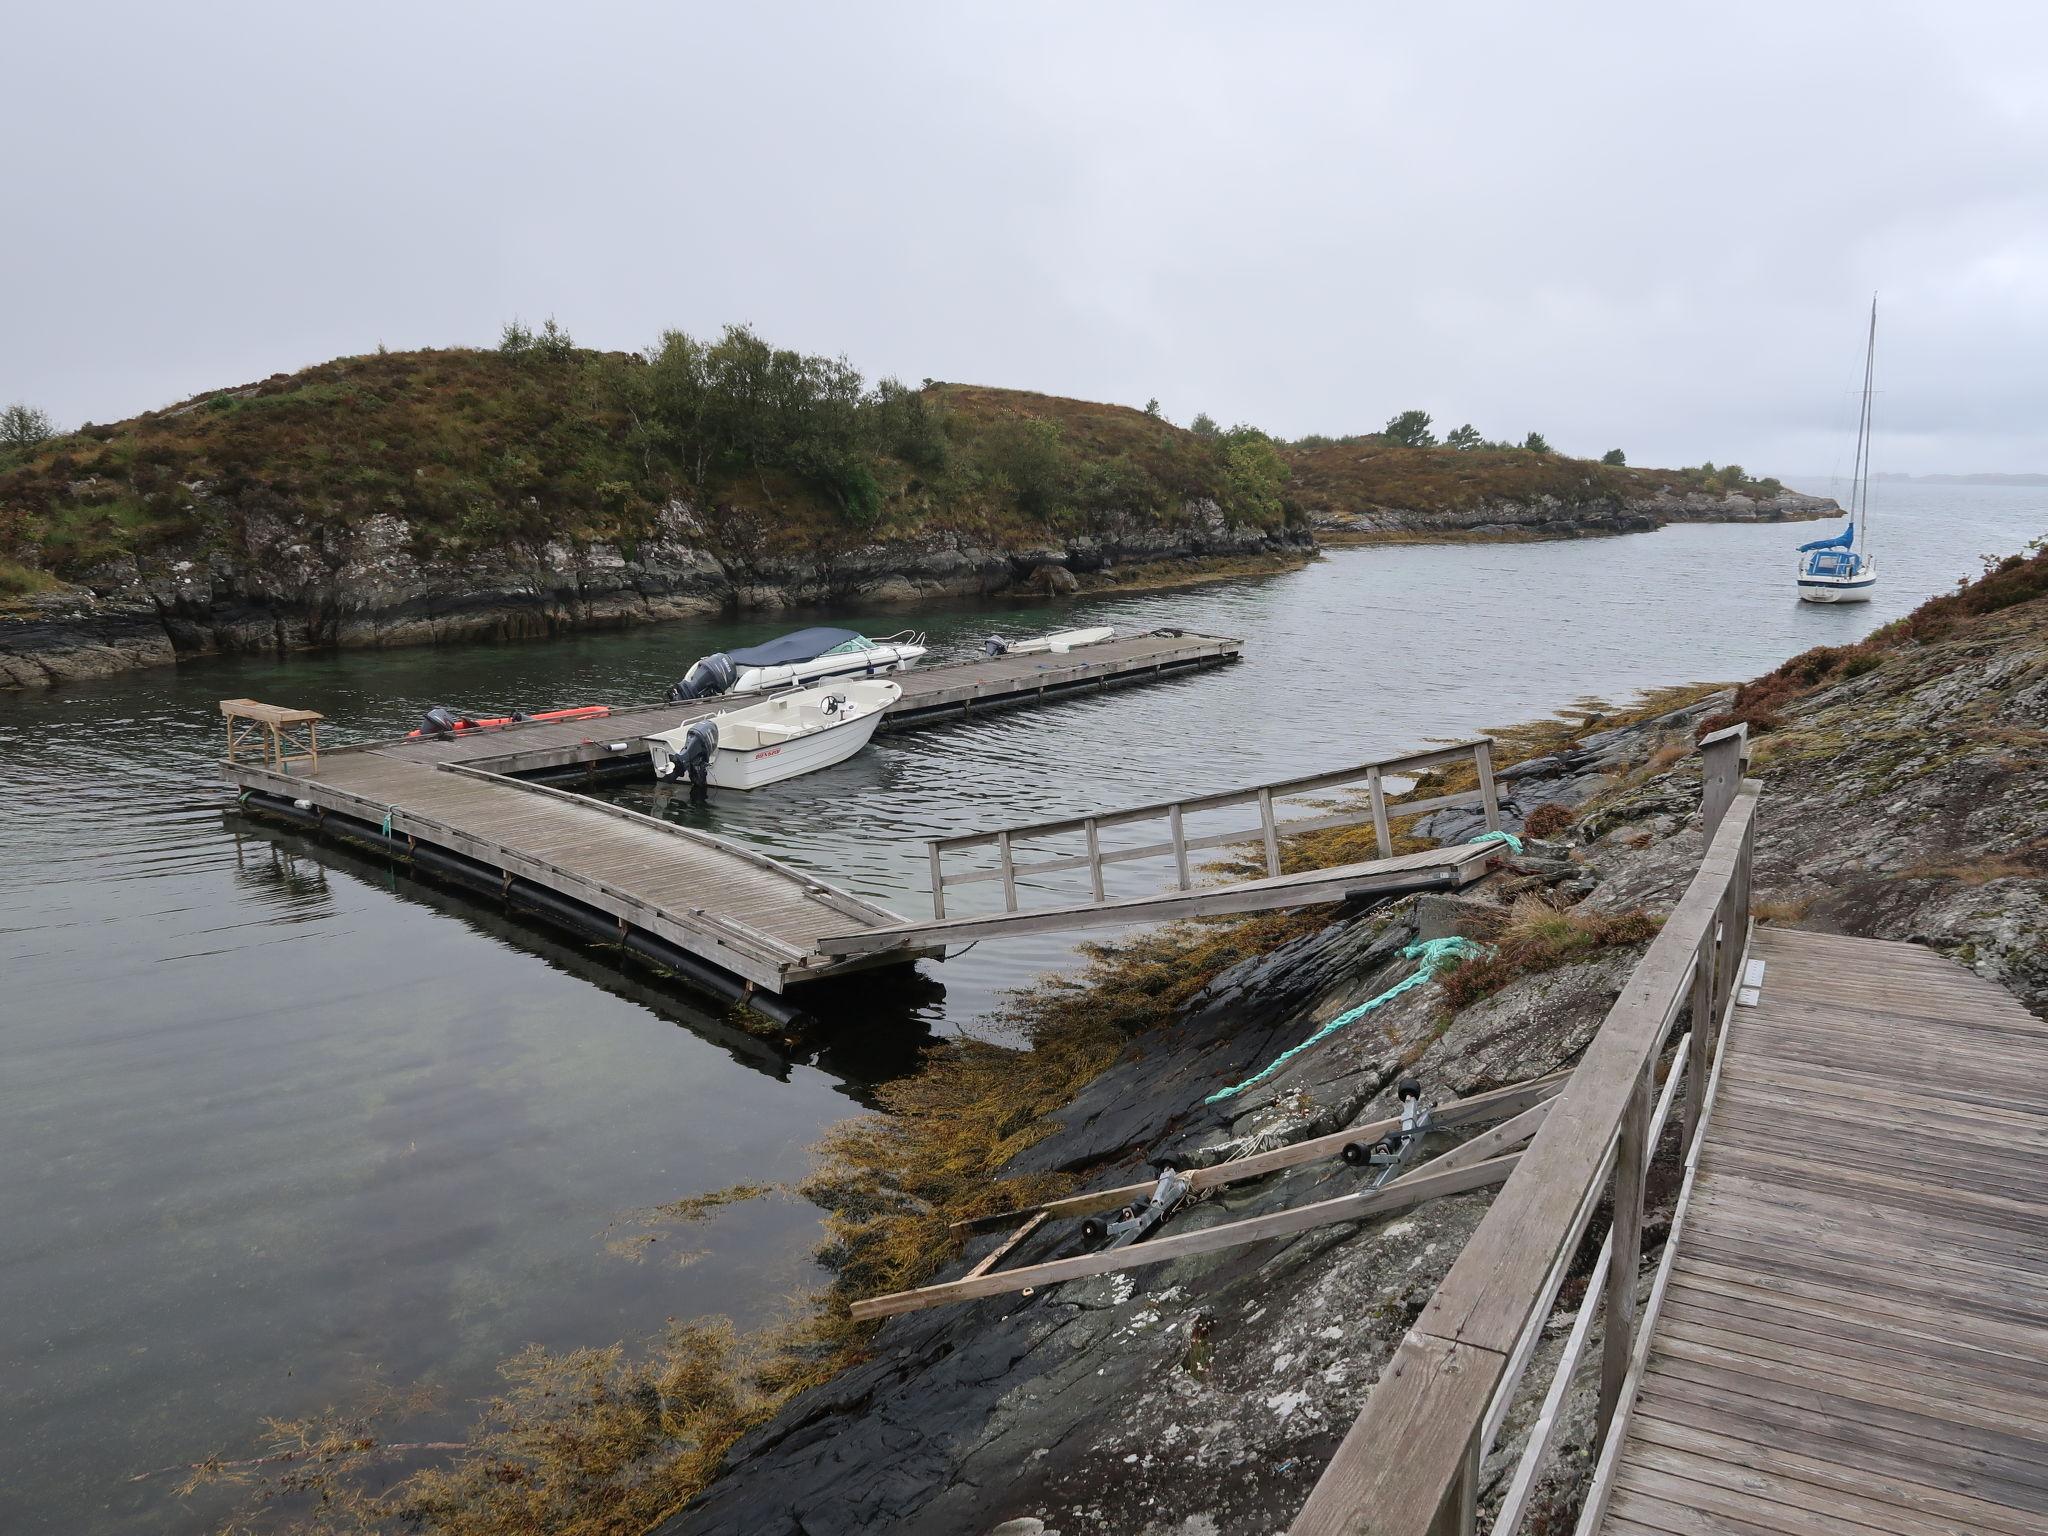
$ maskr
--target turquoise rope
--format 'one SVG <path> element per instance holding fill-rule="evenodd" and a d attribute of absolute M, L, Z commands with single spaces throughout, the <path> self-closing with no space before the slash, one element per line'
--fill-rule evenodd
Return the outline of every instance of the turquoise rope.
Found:
<path fill-rule="evenodd" d="M 392 823 L 395 807 L 389 807 L 382 818 L 381 832 L 384 837 L 389 838 L 392 832 Z"/>
<path fill-rule="evenodd" d="M 1499 841 L 1508 845 L 1511 851 L 1518 854 L 1524 851 L 1522 840 L 1514 834 L 1504 831 L 1495 830 L 1482 833 L 1468 840 L 1472 845 L 1492 841 Z"/>
<path fill-rule="evenodd" d="M 1328 1022 L 1306 1040 L 1281 1054 L 1252 1077 L 1208 1095 L 1204 1102 L 1209 1105 L 1238 1094 L 1268 1079 L 1291 1059 L 1411 989 L 1418 987 L 1452 964 L 1489 953 L 1489 947 L 1466 938 L 1455 936 L 1412 943 L 1400 951 L 1401 958 L 1421 960 L 1417 970 L 1399 983 Z"/>

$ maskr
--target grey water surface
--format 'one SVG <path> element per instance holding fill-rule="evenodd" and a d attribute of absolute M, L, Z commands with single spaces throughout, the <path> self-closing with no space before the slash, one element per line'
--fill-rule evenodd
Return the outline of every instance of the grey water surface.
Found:
<path fill-rule="evenodd" d="M 252 1455 L 260 1417 L 359 1401 L 378 1384 L 435 1383 L 446 1401 L 422 1432 L 457 1428 L 504 1358 L 531 1341 L 558 1347 L 643 1338 L 668 1318 L 720 1313 L 757 1325 L 812 1283 L 819 1214 L 791 1197 L 740 1204 L 631 1260 L 607 1246 L 622 1214 L 738 1181 L 799 1178 L 811 1143 L 938 1035 L 997 1030 L 1002 992 L 1074 962 L 1067 938 L 987 942 L 901 986 L 848 989 L 814 1038 L 787 1050 L 736 1031 L 712 1009 L 591 949 L 350 852 L 241 821 L 214 777 L 220 697 L 248 696 L 324 710 L 341 740 L 401 731 L 434 702 L 469 708 L 645 701 L 703 652 L 794 627 L 795 620 L 672 625 L 543 643 L 203 662 L 0 700 L 0 1468 L 8 1531 L 201 1531 L 220 1508 L 132 1474 L 218 1452 Z M 958 606 L 917 615 L 939 661 L 973 654 L 981 636 L 1087 623 L 1168 624 L 1243 637 L 1243 663 L 1184 679 L 880 739 L 851 763 L 753 796 L 716 796 L 703 807 L 632 785 L 614 797 L 754 844 L 912 914 L 928 911 L 923 837 L 1303 773 L 1667 683 L 1749 677 L 1812 645 L 1849 641 L 2048 529 L 2048 495 L 2034 488 L 1879 486 L 1880 596 L 1866 607 L 1814 608 L 1794 601 L 1791 548 L 1823 527 L 1702 526 L 1592 542 L 1340 550 L 1298 573 L 1179 590 L 1031 605 Z M 906 617 L 851 611 L 825 616 L 886 633 Z"/>

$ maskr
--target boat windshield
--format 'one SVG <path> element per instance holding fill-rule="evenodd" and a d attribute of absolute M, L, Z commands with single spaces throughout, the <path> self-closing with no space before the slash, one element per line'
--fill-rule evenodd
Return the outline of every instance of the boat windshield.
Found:
<path fill-rule="evenodd" d="M 1862 566 L 1861 556 L 1841 550 L 1822 550 L 1811 554 L 1806 565 L 1806 575 L 1832 577 L 1850 577 L 1860 573 Z"/>

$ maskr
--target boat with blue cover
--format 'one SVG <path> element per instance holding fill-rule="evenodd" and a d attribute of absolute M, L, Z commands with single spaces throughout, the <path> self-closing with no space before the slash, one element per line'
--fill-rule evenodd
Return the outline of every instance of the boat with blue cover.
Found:
<path fill-rule="evenodd" d="M 807 687 L 837 679 L 874 678 L 909 668 L 926 655 L 925 634 L 908 630 L 876 640 L 849 629 L 812 626 L 751 647 L 741 647 L 701 658 L 669 691 L 669 701 L 676 702 L 735 694 L 759 694 L 790 687 Z"/>

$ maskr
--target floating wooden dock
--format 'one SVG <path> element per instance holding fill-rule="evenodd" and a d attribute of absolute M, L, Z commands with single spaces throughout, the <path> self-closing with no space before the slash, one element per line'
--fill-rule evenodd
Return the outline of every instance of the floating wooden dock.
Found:
<path fill-rule="evenodd" d="M 817 944 L 824 934 L 902 925 L 901 915 L 734 842 L 531 781 L 531 776 L 621 769 L 648 773 L 643 735 L 733 707 L 728 699 L 629 707 L 598 719 L 522 723 L 434 738 L 411 738 L 325 750 L 315 759 L 224 760 L 222 774 L 242 790 L 246 808 L 321 826 L 522 898 L 547 915 L 613 922 L 622 941 L 641 935 L 709 967 L 691 978 L 730 997 L 782 992 L 793 985 L 934 953 L 929 946 L 894 943 L 878 954 L 826 955 Z M 1235 639 L 1160 629 L 1059 655 L 1002 656 L 896 674 L 904 692 L 883 723 L 893 729 L 1160 679 L 1237 660 L 1241 648 Z M 239 714 L 269 707 L 231 700 Z"/>

